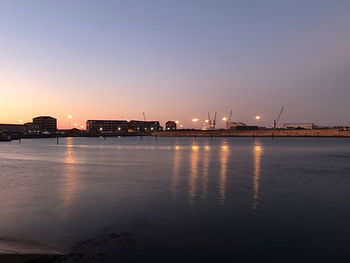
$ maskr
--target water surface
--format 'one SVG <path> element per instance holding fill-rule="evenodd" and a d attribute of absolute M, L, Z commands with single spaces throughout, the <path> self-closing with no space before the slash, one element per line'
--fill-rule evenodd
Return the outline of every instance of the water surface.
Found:
<path fill-rule="evenodd" d="M 0 144 L 0 242 L 26 242 L 61 251 L 67 251 L 82 240 L 106 236 L 113 232 L 129 234 L 135 244 L 115 252 L 124 261 L 151 258 L 155 260 L 203 262 L 216 260 L 245 262 L 266 260 L 282 262 L 308 262 L 319 261 L 348 262 L 350 245 L 350 214 L 349 210 L 350 190 L 350 139 L 268 138 L 196 138 L 164 138 L 142 137 L 121 137 L 117 138 L 62 138 L 57 146 L 55 139 L 39 139 L 16 141 Z"/>

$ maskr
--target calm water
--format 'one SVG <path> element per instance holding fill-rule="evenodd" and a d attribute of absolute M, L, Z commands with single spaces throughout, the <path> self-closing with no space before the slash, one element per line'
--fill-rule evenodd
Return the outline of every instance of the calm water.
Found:
<path fill-rule="evenodd" d="M 145 138 L 124 137 L 120 138 L 72 138 L 60 139 L 60 144 L 56 145 L 56 139 L 23 140 L 0 144 L 0 240 L 15 240 L 34 243 L 60 250 L 67 251 L 80 241 L 106 235 L 112 231 L 129 233 L 136 243 L 120 251 L 121 259 L 147 258 L 197 262 L 214 260 L 246 262 L 267 259 L 283 262 L 311 262 L 315 261 L 350 262 L 350 140 L 340 139 L 266 138 L 253 140 L 249 138 L 201 138 L 196 141 L 192 138 Z"/>

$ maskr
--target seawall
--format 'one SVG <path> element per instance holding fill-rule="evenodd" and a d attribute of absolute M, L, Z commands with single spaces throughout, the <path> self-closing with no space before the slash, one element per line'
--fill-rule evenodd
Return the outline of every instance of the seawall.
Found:
<path fill-rule="evenodd" d="M 173 131 L 153 132 L 151 136 L 170 137 L 331 137 L 346 138 L 350 138 L 350 130 L 330 129 L 324 129 L 302 130 L 287 130 L 277 129 L 275 130 L 216 130 L 212 131 L 206 130 L 207 131 L 199 130 L 183 130 Z"/>

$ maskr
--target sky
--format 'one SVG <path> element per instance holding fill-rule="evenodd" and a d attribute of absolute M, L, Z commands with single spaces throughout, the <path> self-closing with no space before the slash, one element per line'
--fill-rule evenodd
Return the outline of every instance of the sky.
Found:
<path fill-rule="evenodd" d="M 271 127 L 281 108 L 285 107 L 280 124 L 287 122 L 313 122 L 319 125 L 350 125 L 350 0 L 332 0 L 245 0 L 239 1 L 209 0 L 138 0 L 123 1 L 33 0 L 29 1 L 0 0 L 0 123 L 28 122 L 35 116 L 46 115 L 57 117 L 59 128 L 66 128 L 74 123 L 84 125 L 87 119 L 143 119 L 143 111 L 147 120 L 159 120 L 163 125 L 166 120 L 178 120 L 186 127 L 199 127 L 207 117 L 208 112 L 217 112 L 219 126 L 225 124 L 220 120 L 232 110 L 232 121 L 240 121 L 252 125 Z M 191 123 L 193 117 L 199 118 L 199 124 Z M 261 115 L 261 121 L 254 120 L 255 115 Z M 68 115 L 74 116 L 69 124 Z"/>

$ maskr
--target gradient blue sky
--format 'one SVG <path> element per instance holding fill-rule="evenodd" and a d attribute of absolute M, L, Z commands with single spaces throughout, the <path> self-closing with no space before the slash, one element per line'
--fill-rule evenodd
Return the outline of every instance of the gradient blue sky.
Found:
<path fill-rule="evenodd" d="M 58 118 L 60 127 L 66 127 L 68 114 L 73 115 L 73 121 L 83 125 L 87 119 L 142 119 L 143 110 L 148 119 L 167 120 L 180 120 L 188 128 L 194 115 L 204 121 L 208 111 L 217 111 L 220 118 L 233 110 L 232 120 L 255 124 L 254 116 L 258 114 L 263 117 L 259 124 L 271 126 L 281 107 L 286 106 L 281 122 L 314 122 L 320 125 L 331 125 L 350 124 L 350 1 L 333 0 L 273 1 L 219 1 L 191 0 L 181 1 L 153 0 L 131 1 L 33 1 L 0 0 L 0 122 L 30 121 L 34 115 L 51 115 Z"/>

